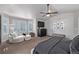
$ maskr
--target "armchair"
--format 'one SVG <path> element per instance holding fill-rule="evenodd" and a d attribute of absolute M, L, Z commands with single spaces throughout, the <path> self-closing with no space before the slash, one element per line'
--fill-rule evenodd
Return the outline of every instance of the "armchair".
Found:
<path fill-rule="evenodd" d="M 31 35 L 26 35 L 25 38 L 25 40 L 30 40 L 31 39 Z"/>
<path fill-rule="evenodd" d="M 24 41 L 25 36 L 21 35 L 19 36 L 14 32 L 12 33 L 10 33 L 8 39 L 9 39 L 9 43 L 16 43 Z"/>

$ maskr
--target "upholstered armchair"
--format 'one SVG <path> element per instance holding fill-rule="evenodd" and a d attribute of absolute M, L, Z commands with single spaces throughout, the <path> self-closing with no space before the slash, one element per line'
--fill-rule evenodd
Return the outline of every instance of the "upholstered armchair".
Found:
<path fill-rule="evenodd" d="M 29 34 L 25 36 L 25 40 L 31 40 L 31 34 L 30 36 Z"/>
<path fill-rule="evenodd" d="M 31 39 L 31 35 L 30 34 L 22 33 L 24 34 L 21 34 L 25 36 L 25 40 L 30 40 Z"/>
<path fill-rule="evenodd" d="M 15 32 L 11 32 L 13 33 L 10 33 L 8 39 L 9 39 L 9 43 L 16 43 L 24 41 L 25 37 L 26 36 L 22 35 L 18 36 Z"/>

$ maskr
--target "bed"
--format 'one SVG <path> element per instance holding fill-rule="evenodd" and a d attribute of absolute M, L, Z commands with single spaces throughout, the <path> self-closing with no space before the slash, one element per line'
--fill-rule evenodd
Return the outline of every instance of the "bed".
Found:
<path fill-rule="evenodd" d="M 53 36 L 47 40 L 40 43 L 34 48 L 33 53 L 34 54 L 70 54 L 70 46 L 69 46 L 71 42 L 72 41 L 64 36 L 60 36 L 56 35 L 58 36 Z"/>

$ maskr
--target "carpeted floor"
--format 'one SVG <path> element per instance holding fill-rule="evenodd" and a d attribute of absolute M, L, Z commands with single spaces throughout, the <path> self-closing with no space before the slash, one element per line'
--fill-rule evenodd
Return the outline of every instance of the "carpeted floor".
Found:
<path fill-rule="evenodd" d="M 40 42 L 47 40 L 49 37 L 45 36 L 46 37 L 34 37 L 30 39 L 32 40 L 24 41 L 19 43 L 11 44 L 5 43 L 1 46 L 0 47 L 0 54 L 30 54 L 31 52 L 32 47 L 33 48 Z"/>

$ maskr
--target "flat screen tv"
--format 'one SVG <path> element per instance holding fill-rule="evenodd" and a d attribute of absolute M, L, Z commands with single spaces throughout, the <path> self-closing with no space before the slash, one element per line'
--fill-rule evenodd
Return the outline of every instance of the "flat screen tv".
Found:
<path fill-rule="evenodd" d="M 40 21 L 38 21 L 38 27 L 44 27 L 44 22 Z"/>

